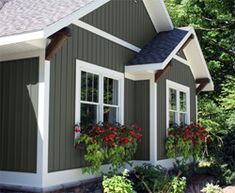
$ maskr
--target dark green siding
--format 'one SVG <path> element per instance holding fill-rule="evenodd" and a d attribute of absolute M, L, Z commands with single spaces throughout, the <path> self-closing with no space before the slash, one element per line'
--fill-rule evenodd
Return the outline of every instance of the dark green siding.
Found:
<path fill-rule="evenodd" d="M 82 20 L 102 30 L 118 37 L 124 40 L 137 46 L 142 47 L 152 39 L 156 34 L 156 32 L 142 0 L 111 0 L 111 1 L 94 11 L 89 14 L 81 19 Z"/>
<path fill-rule="evenodd" d="M 189 67 L 177 61 L 173 60 L 173 66 L 169 71 L 168 73 L 164 75 L 158 83 L 157 86 L 157 143 L 158 159 L 164 159 L 165 157 L 165 150 L 166 128 L 166 79 L 171 80 L 180 84 L 190 87 L 190 120 L 195 122 L 196 118 L 196 98 L 195 100 L 196 92 L 195 81 L 191 71 Z"/>
<path fill-rule="evenodd" d="M 126 79 L 125 82 L 125 113 L 124 111 L 125 119 L 125 123 L 128 124 L 135 123 L 140 127 L 143 129 L 143 136 L 142 141 L 139 146 L 137 152 L 135 159 L 138 160 L 149 160 L 149 142 L 150 138 L 149 133 L 150 129 L 149 120 L 149 98 L 150 100 L 149 92 L 150 90 L 149 85 L 149 81 L 134 81 Z"/>
<path fill-rule="evenodd" d="M 5 62 L 0 62 L 0 170 L 27 172 L 36 172 L 36 163 L 37 141 L 37 120 L 38 98 L 38 58 L 33 58 L 29 59 L 25 59 Z"/>
<path fill-rule="evenodd" d="M 81 167 L 84 166 L 83 153 L 81 150 L 75 150 L 73 146 L 73 128 L 75 121 L 75 78 L 76 58 L 95 64 L 121 72 L 124 72 L 124 65 L 133 57 L 134 53 L 131 51 L 125 48 L 89 32 L 75 26 L 72 26 L 72 37 L 67 41 L 63 47 L 51 61 L 50 80 L 50 102 L 49 125 L 49 163 L 48 167 L 50 172 Z"/>

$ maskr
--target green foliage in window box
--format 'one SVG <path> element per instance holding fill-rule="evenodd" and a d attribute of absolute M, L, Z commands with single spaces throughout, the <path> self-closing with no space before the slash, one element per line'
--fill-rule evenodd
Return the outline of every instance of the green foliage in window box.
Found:
<path fill-rule="evenodd" d="M 210 137 L 209 133 L 207 132 L 205 128 L 201 127 L 199 124 L 195 123 L 188 125 L 175 128 L 170 128 L 169 131 L 169 135 L 167 139 L 166 140 L 166 145 L 167 157 L 177 159 L 177 157 L 182 156 L 182 163 L 186 163 L 187 160 L 191 157 L 195 158 L 193 159 L 195 160 L 203 156 L 203 153 L 206 153 L 206 147 L 208 140 Z"/>
<path fill-rule="evenodd" d="M 126 163 L 130 163 L 137 149 L 137 146 L 140 141 L 142 136 L 141 132 L 141 128 L 138 128 L 134 123 L 130 126 L 124 126 L 119 124 L 103 123 L 99 123 L 97 124 L 91 125 L 87 127 L 81 128 L 81 134 L 78 143 L 84 143 L 86 147 L 85 150 L 85 154 L 84 158 L 88 163 L 88 167 L 83 168 L 83 172 L 90 173 L 95 174 L 93 173 L 99 172 L 103 163 L 110 163 L 111 165 L 110 171 L 117 172 L 119 168 L 124 167 Z"/>

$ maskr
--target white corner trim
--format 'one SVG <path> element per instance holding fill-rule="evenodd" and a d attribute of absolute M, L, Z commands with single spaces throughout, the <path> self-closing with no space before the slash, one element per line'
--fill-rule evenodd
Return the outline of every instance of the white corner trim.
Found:
<path fill-rule="evenodd" d="M 73 24 L 84 29 L 89 31 L 102 37 L 111 41 L 120 45 L 136 52 L 139 52 L 141 50 L 140 48 L 117 37 L 108 33 L 93 26 L 80 20 L 76 20 L 78 21 L 74 21 Z"/>
<path fill-rule="evenodd" d="M 156 165 L 157 159 L 157 85 L 155 82 L 155 76 L 153 73 L 152 76 L 150 80 L 150 117 L 150 142 L 149 140 L 150 146 L 150 162 L 154 165 Z"/>
<path fill-rule="evenodd" d="M 94 10 L 110 1 L 111 0 L 95 0 L 76 11 L 62 19 L 49 26 L 45 28 L 45 36 L 48 37 L 57 31 L 58 31 L 64 27 L 65 27 L 76 21 L 82 17 L 86 15 Z"/>
<path fill-rule="evenodd" d="M 150 17 L 155 28 L 157 32 L 168 31 L 173 29 L 174 27 L 170 17 L 163 1 L 164 0 L 143 0 L 145 6 Z"/>
<path fill-rule="evenodd" d="M 179 100 L 178 102 L 179 96 L 179 91 L 185 92 L 186 94 L 186 108 L 187 118 L 186 123 L 189 124 L 190 124 L 191 115 L 190 114 L 190 88 L 186 86 L 181 84 L 167 79 L 166 82 L 166 136 L 168 136 L 168 132 L 167 128 L 169 128 L 169 88 L 175 89 L 177 92 L 177 111 L 175 112 L 179 112 Z M 177 121 L 179 124 L 179 116 L 176 118 L 178 119 Z"/>

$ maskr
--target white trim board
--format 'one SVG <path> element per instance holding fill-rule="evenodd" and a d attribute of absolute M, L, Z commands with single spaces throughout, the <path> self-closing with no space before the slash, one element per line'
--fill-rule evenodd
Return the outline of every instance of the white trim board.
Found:
<path fill-rule="evenodd" d="M 38 31 L 32 32 L 26 32 L 21 34 L 6 36 L 0 37 L 0 46 L 9 44 L 22 42 L 31 40 L 40 39 L 45 39 L 56 32 L 65 27 L 71 24 L 72 22 L 77 20 L 96 9 L 101 6 L 110 1 L 111 0 L 95 0 L 90 3 L 86 5 L 83 7 L 60 20 L 50 25 L 45 27 L 45 28 Z"/>
<path fill-rule="evenodd" d="M 139 52 L 141 49 L 138 47 L 119 38 L 106 32 L 95 27 L 87 23 L 80 20 L 76 20 L 78 21 L 74 21 L 73 24 L 84 29 L 100 36 L 111 41 L 120 45 L 127 48 L 132 50 L 136 52 Z"/>
<path fill-rule="evenodd" d="M 155 28 L 158 33 L 164 31 L 168 31 L 173 29 L 174 27 L 163 0 L 143 0 L 144 4 L 149 15 Z"/>

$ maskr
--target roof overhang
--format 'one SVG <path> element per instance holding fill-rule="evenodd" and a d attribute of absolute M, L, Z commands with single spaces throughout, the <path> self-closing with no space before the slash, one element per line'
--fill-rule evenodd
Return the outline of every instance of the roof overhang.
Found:
<path fill-rule="evenodd" d="M 110 1 L 111 0 L 94 0 L 94 1 L 65 17 L 50 25 L 45 27 L 44 29 L 40 29 L 36 31 L 26 32 L 19 34 L 15 34 L 8 36 L 4 36 L 0 37 L 0 46 L 27 41 L 43 39 L 45 39 L 63 28 L 68 26 L 74 22 L 103 5 Z M 144 0 L 144 3 L 150 17 L 157 32 L 172 30 L 173 29 L 173 25 L 164 3 L 163 0 Z"/>
<path fill-rule="evenodd" d="M 45 39 L 51 36 L 51 35 L 65 27 L 69 26 L 71 24 L 75 21 L 81 18 L 94 10 L 110 1 L 111 0 L 96 0 L 92 2 L 76 11 L 69 15 L 50 25 L 45 27 L 44 29 L 41 29 L 37 31 L 31 32 L 27 32 L 19 34 L 15 34 L 13 35 L 0 37 L 0 46 L 16 43 L 18 43 L 28 41 L 41 39 Z"/>
<path fill-rule="evenodd" d="M 164 70 L 171 60 L 176 56 L 177 52 L 182 48 L 184 52 L 190 67 L 195 80 L 204 78 L 208 78 L 210 81 L 203 87 L 203 91 L 210 91 L 214 90 L 214 85 L 210 74 L 205 60 L 202 51 L 196 34 L 194 29 L 190 27 L 186 27 L 188 28 L 179 28 L 187 31 L 189 31 L 188 32 L 182 40 L 169 55 L 163 62 L 159 63 L 142 64 L 132 65 L 126 65 L 125 68 L 125 72 L 131 74 L 138 74 L 151 71 L 155 72 L 160 70 Z M 194 38 L 192 38 L 189 42 L 188 40 L 192 34 Z"/>

